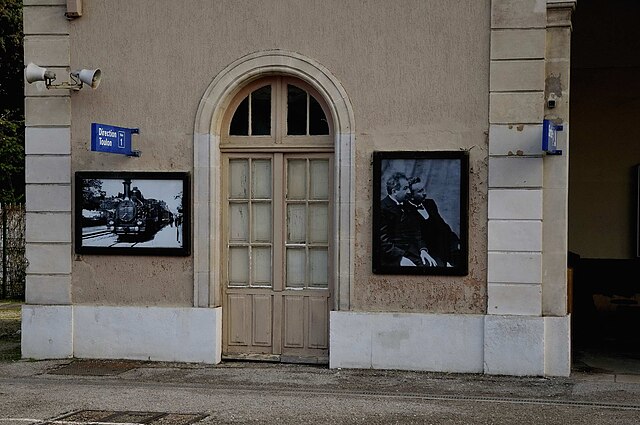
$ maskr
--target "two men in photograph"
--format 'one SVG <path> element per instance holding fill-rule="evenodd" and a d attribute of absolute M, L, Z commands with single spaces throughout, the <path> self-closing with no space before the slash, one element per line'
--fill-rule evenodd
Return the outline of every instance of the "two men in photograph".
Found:
<path fill-rule="evenodd" d="M 424 184 L 419 177 L 408 178 L 404 173 L 395 172 L 385 181 L 387 196 L 381 200 L 380 213 L 380 241 L 382 266 L 455 267 L 460 248 L 460 241 L 458 237 L 440 215 L 435 200 L 427 198 Z"/>

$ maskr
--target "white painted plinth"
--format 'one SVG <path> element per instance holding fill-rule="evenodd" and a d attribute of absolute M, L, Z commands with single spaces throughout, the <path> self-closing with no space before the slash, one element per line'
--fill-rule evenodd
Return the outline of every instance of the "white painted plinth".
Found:
<path fill-rule="evenodd" d="M 221 337 L 222 331 L 221 308 L 186 308 L 140 307 L 74 306 L 74 357 L 85 358 L 108 358 L 186 362 L 197 362 L 214 364 L 221 362 Z"/>
<path fill-rule="evenodd" d="M 485 373 L 505 375 L 528 375 L 569 376 L 571 364 L 570 353 L 570 316 L 554 317 L 526 316 L 485 316 Z"/>
<path fill-rule="evenodd" d="M 22 354 L 23 358 L 48 359 L 74 357 L 81 358 L 126 359 L 207 363 L 213 364 L 221 362 L 222 330 L 222 319 L 221 308 L 128 307 L 88 306 L 59 306 L 25 305 L 22 311 Z"/>
<path fill-rule="evenodd" d="M 544 375 L 544 318 L 537 316 L 496 316 L 485 317 L 485 372 L 489 374 L 508 375 Z"/>
<path fill-rule="evenodd" d="M 21 337 L 22 358 L 45 359 L 54 359 L 71 357 L 73 353 L 72 334 L 72 320 L 73 314 L 71 306 L 53 306 L 23 305 L 22 310 Z"/>
<path fill-rule="evenodd" d="M 571 369 L 571 315 L 560 317 L 545 317 L 545 375 L 550 376 L 569 376 Z"/>
<path fill-rule="evenodd" d="M 570 372 L 570 317 L 520 316 L 353 312 L 333 311 L 330 316 L 330 368 L 371 368 L 490 374 L 568 376 Z M 222 308 L 131 307 L 24 305 L 22 312 L 22 354 L 24 358 L 47 359 L 74 357 L 82 358 L 127 359 L 185 362 L 219 363 L 221 359 L 222 335 Z"/>
<path fill-rule="evenodd" d="M 466 373 L 483 373 L 483 340 L 484 316 L 472 315 L 414 314 L 351 312 L 334 312 L 330 315 L 330 367 L 416 370 Z"/>

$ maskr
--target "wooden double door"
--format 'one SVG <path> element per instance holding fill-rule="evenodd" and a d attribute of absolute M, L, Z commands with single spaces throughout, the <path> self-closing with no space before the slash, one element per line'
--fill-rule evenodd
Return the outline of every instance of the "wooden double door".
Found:
<path fill-rule="evenodd" d="M 331 153 L 272 153 L 225 153 L 222 158 L 224 182 L 223 228 L 225 234 L 223 245 L 223 356 L 227 358 L 244 358 L 298 362 L 328 363 L 328 331 L 329 311 L 332 304 L 332 224 L 333 166 Z"/>

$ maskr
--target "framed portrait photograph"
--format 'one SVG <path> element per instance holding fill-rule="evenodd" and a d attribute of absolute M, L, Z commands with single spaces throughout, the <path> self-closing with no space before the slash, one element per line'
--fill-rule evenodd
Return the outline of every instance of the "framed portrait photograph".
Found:
<path fill-rule="evenodd" d="M 163 255 L 186 256 L 190 254 L 190 194 L 189 174 L 184 172 L 98 172 L 75 172 L 75 252 L 79 254 L 100 254 Z"/>
<path fill-rule="evenodd" d="M 469 164 L 468 153 L 463 151 L 418 151 L 414 152 L 373 152 L 373 239 L 372 268 L 374 273 L 385 274 L 464 275 L 468 274 L 468 198 Z"/>

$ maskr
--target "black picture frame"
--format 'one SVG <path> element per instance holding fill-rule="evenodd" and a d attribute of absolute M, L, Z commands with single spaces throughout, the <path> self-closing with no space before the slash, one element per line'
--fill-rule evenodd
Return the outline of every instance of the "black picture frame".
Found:
<path fill-rule="evenodd" d="M 75 209 L 74 219 L 75 253 L 80 254 L 189 256 L 191 249 L 191 235 L 190 180 L 188 172 L 125 172 L 79 171 L 75 173 Z"/>
<path fill-rule="evenodd" d="M 372 271 L 377 274 L 420 275 L 445 275 L 462 276 L 468 274 L 468 213 L 469 157 L 467 151 L 403 151 L 383 152 L 373 152 L 373 202 Z M 421 194 L 427 197 L 420 203 Z M 391 188 L 393 195 L 388 192 L 387 187 Z M 421 208 L 414 204 L 422 204 Z"/>

